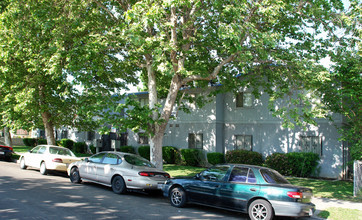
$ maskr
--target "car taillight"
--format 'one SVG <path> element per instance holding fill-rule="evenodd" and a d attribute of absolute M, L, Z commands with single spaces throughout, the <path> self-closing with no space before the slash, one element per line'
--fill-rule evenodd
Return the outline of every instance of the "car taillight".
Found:
<path fill-rule="evenodd" d="M 150 172 L 139 172 L 139 175 L 142 176 L 146 176 L 151 177 L 155 175 L 154 173 Z"/>
<path fill-rule="evenodd" d="M 61 163 L 63 162 L 61 158 L 54 158 L 52 161 L 54 162 Z"/>
<path fill-rule="evenodd" d="M 301 192 L 295 192 L 291 191 L 286 194 L 291 198 L 299 199 L 303 197 L 303 193 Z"/>
<path fill-rule="evenodd" d="M 167 178 L 171 178 L 169 174 L 167 173 L 163 175 Z"/>

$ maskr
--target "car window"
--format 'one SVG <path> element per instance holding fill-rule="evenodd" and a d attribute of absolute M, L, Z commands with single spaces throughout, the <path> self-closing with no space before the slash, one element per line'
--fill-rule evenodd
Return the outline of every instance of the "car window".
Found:
<path fill-rule="evenodd" d="M 38 146 L 34 148 L 29 152 L 34 153 L 38 153 L 38 152 L 40 148 L 40 146 Z"/>
<path fill-rule="evenodd" d="M 107 164 L 109 164 L 114 165 L 122 163 L 121 162 L 121 160 L 117 155 L 109 153 L 104 158 L 102 162 L 102 163 Z"/>
<path fill-rule="evenodd" d="M 260 172 L 266 182 L 270 183 L 281 184 L 290 184 L 288 180 L 285 179 L 282 175 L 277 172 L 273 170 L 267 169 L 260 169 Z"/>
<path fill-rule="evenodd" d="M 49 150 L 50 154 L 62 155 L 67 156 L 74 156 L 74 155 L 69 149 L 65 148 L 54 147 L 50 147 Z"/>
<path fill-rule="evenodd" d="M 215 166 L 208 169 L 204 171 L 200 174 L 200 177 L 203 179 L 215 181 L 222 181 L 226 174 L 229 168 L 229 166 L 223 165 L 221 166 Z"/>
<path fill-rule="evenodd" d="M 44 154 L 46 150 L 46 148 L 47 147 L 44 146 L 40 147 L 37 153 L 40 154 Z"/>
<path fill-rule="evenodd" d="M 145 159 L 139 156 L 135 155 L 130 155 L 126 154 L 128 155 L 124 155 L 124 158 L 126 162 L 132 165 L 138 166 L 155 167 L 152 163 Z"/>
<path fill-rule="evenodd" d="M 91 162 L 97 163 L 101 163 L 103 158 L 105 155 L 105 153 L 101 153 L 94 155 L 89 158 L 88 161 Z"/>
<path fill-rule="evenodd" d="M 248 178 L 248 174 L 249 168 L 238 167 L 234 167 L 230 175 L 229 180 L 229 181 L 234 182 L 246 183 Z"/>

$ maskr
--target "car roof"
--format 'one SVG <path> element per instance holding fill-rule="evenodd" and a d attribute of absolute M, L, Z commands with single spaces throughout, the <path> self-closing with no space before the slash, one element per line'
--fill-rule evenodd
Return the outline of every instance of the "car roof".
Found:
<path fill-rule="evenodd" d="M 225 164 L 217 164 L 220 165 L 225 165 L 236 166 L 240 166 L 252 168 L 261 169 L 269 169 L 271 168 L 261 166 L 246 164 L 229 163 L 223 163 Z"/>
<path fill-rule="evenodd" d="M 128 155 L 133 155 L 140 156 L 132 153 L 121 152 L 115 151 L 102 151 L 98 153 L 110 153 L 117 154 L 121 156 Z"/>

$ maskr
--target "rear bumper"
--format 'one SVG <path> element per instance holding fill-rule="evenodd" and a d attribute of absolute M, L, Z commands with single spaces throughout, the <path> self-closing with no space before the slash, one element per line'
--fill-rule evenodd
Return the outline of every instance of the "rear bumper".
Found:
<path fill-rule="evenodd" d="M 270 201 L 274 209 L 275 215 L 278 216 L 290 216 L 297 217 L 308 216 L 312 216 L 315 211 L 315 205 L 312 203 L 304 203 L 292 202 L 274 201 Z"/>

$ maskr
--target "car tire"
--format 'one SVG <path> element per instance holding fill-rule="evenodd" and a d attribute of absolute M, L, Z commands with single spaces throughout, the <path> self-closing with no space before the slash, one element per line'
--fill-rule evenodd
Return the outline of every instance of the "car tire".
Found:
<path fill-rule="evenodd" d="M 112 186 L 111 184 L 113 192 L 117 194 L 123 194 L 125 193 L 127 189 L 124 181 L 122 177 L 120 176 L 115 176 L 112 180 Z"/>
<path fill-rule="evenodd" d="M 179 187 L 176 187 L 172 189 L 169 195 L 170 202 L 172 206 L 179 208 L 184 207 L 187 201 L 187 198 L 186 193 L 183 188 Z"/>
<path fill-rule="evenodd" d="M 27 167 L 25 164 L 25 160 L 23 156 L 20 160 L 20 168 L 22 169 L 26 169 Z"/>
<path fill-rule="evenodd" d="M 77 167 L 73 167 L 70 172 L 70 179 L 72 183 L 81 183 L 81 180 L 78 168 Z"/>
<path fill-rule="evenodd" d="M 258 199 L 258 200 L 253 201 L 250 205 L 248 209 L 248 213 L 251 220 L 268 220 L 273 219 L 274 214 L 273 209 L 271 205 L 268 201 L 262 199 Z"/>
<path fill-rule="evenodd" d="M 40 173 L 43 175 L 47 175 L 48 171 L 46 167 L 46 166 L 45 162 L 42 162 L 40 166 Z"/>

